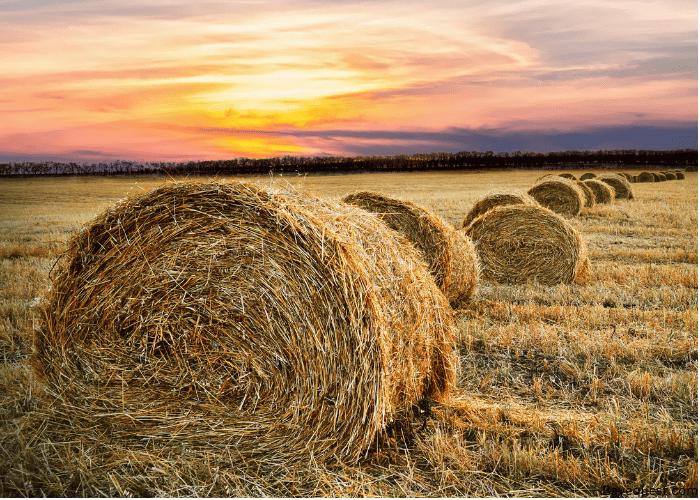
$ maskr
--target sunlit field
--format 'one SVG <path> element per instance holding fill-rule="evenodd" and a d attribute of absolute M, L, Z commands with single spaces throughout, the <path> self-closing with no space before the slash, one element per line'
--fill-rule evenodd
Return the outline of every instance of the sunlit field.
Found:
<path fill-rule="evenodd" d="M 437 404 L 403 429 L 386 432 L 358 464 L 291 464 L 271 471 L 218 457 L 192 459 L 185 447 L 179 455 L 162 456 L 144 449 L 128 449 L 115 440 L 93 441 L 58 421 L 62 413 L 49 407 L 29 364 L 37 318 L 36 306 L 50 285 L 50 269 L 74 232 L 119 199 L 160 186 L 167 179 L 147 177 L 84 177 L 0 179 L 0 496 L 606 496 L 611 495 L 696 496 L 698 478 L 698 173 L 686 173 L 685 180 L 632 184 L 635 199 L 591 207 L 569 221 L 585 238 L 591 263 L 590 275 L 584 284 L 507 286 L 480 281 L 472 300 L 457 311 L 459 361 L 458 387 L 449 403 Z M 268 185 L 294 186 L 334 200 L 360 189 L 377 190 L 424 205 L 457 227 L 479 197 L 493 188 L 528 190 L 546 171 L 457 172 L 240 178 Z"/>

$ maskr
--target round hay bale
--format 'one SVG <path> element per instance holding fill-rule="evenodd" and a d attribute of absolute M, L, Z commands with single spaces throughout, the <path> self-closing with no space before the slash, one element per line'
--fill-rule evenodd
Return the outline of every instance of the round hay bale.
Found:
<path fill-rule="evenodd" d="M 631 182 L 631 175 L 625 172 L 618 172 L 617 175 L 619 175 L 623 177 L 629 182 Z"/>
<path fill-rule="evenodd" d="M 369 448 L 378 432 L 423 397 L 444 398 L 455 381 L 453 313 L 412 244 L 365 210 L 337 202 L 325 201 L 297 192 L 276 192 L 243 182 L 174 182 L 110 208 L 74 236 L 54 278 L 37 337 L 33 363 L 45 383 L 46 392 L 62 404 L 73 428 L 97 441 L 111 440 L 164 457 L 187 450 L 210 458 L 214 452 L 233 459 L 268 464 L 355 460 Z"/>
<path fill-rule="evenodd" d="M 685 176 L 683 172 L 679 171 L 675 173 L 676 177 L 677 180 L 681 180 L 685 179 Z"/>
<path fill-rule="evenodd" d="M 576 178 L 573 174 L 569 173 L 562 173 L 558 175 L 560 176 L 559 177 L 565 178 L 571 180 L 576 180 Z"/>
<path fill-rule="evenodd" d="M 638 181 L 638 175 L 633 175 L 631 181 L 629 182 L 633 183 L 637 183 Z"/>
<path fill-rule="evenodd" d="M 666 177 L 666 180 L 676 180 L 677 178 L 675 173 L 673 172 L 667 172 L 665 173 Z"/>
<path fill-rule="evenodd" d="M 696 165 L 691 165 L 684 168 L 685 172 L 697 172 L 698 170 L 698 166 Z"/>
<path fill-rule="evenodd" d="M 540 205 L 536 200 L 529 195 L 519 191 L 511 190 L 497 189 L 487 193 L 476 201 L 474 205 L 465 218 L 462 223 L 462 228 L 468 227 L 474 219 L 491 209 L 497 206 L 504 206 L 522 204 L 534 206 Z"/>
<path fill-rule="evenodd" d="M 580 181 L 584 181 L 584 180 L 596 178 L 596 174 L 589 172 L 582 174 L 581 177 L 579 179 Z"/>
<path fill-rule="evenodd" d="M 658 172 L 659 180 L 661 182 L 665 182 L 667 180 L 666 175 L 664 172 Z"/>
<path fill-rule="evenodd" d="M 615 199 L 633 199 L 632 185 L 621 176 L 613 174 L 606 174 L 598 177 L 598 180 L 604 182 L 614 188 L 615 192 Z"/>
<path fill-rule="evenodd" d="M 656 172 L 652 172 L 653 178 L 654 178 L 654 182 L 661 182 L 661 178 L 659 174 Z"/>
<path fill-rule="evenodd" d="M 651 173 L 646 171 L 639 174 L 638 174 L 637 178 L 637 182 L 639 183 L 654 182 L 654 175 Z"/>
<path fill-rule="evenodd" d="M 589 179 L 582 182 L 594 193 L 596 204 L 609 204 L 615 197 L 615 191 L 613 187 L 597 179 Z"/>
<path fill-rule="evenodd" d="M 474 293 L 478 278 L 479 267 L 473 244 L 464 234 L 448 224 L 431 211 L 416 204 L 380 193 L 368 191 L 363 191 L 346 196 L 342 201 L 362 208 L 377 215 L 392 229 L 399 232 L 419 249 L 437 285 L 446 296 L 451 305 L 457 306 L 470 298 Z"/>
<path fill-rule="evenodd" d="M 560 216 L 545 208 L 525 205 L 515 205 L 495 208 L 482 215 L 473 222 L 466 231 L 468 235 L 473 241 L 482 266 L 482 279 L 507 284 L 521 284 L 533 281 L 548 285 L 584 280 L 588 271 L 588 261 L 586 247 L 579 233 Z"/>
<path fill-rule="evenodd" d="M 585 198 L 584 207 L 590 208 L 595 205 L 596 199 L 594 194 L 590 187 L 582 181 L 576 181 L 577 184 L 581 189 L 584 194 Z"/>
<path fill-rule="evenodd" d="M 571 216 L 579 215 L 585 203 L 585 195 L 577 184 L 567 179 L 561 178 L 554 178 L 544 180 L 538 183 L 528 191 L 528 194 L 534 198 L 540 205 L 562 215 Z"/>

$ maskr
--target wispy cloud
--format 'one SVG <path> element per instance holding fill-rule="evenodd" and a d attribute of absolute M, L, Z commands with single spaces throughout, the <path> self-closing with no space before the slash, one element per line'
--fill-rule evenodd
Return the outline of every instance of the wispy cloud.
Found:
<path fill-rule="evenodd" d="M 488 148 L 493 134 L 516 137 L 526 131 L 555 131 L 562 134 L 593 127 L 624 127 L 641 134 L 640 126 L 697 123 L 697 3 L 683 0 L 602 2 L 589 0 L 568 3 L 551 0 L 506 1 L 348 1 L 236 2 L 214 1 L 193 4 L 169 0 L 41 1 L 0 1 L 0 116 L 12 116 L 0 133 L 0 151 L 20 153 L 92 150 L 145 156 L 178 155 L 183 157 L 266 156 L 280 152 L 307 154 L 326 151 L 357 152 L 423 148 Z M 227 130 L 301 131 L 297 133 L 238 138 L 201 131 Z M 557 148 L 551 134 L 529 143 L 513 139 L 512 146 L 522 150 L 525 143 Z M 454 130 L 495 131 L 482 136 L 450 136 Z"/>

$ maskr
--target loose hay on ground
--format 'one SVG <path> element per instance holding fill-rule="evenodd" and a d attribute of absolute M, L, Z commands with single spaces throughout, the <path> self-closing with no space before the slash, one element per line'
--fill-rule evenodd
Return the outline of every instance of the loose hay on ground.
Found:
<path fill-rule="evenodd" d="M 478 278 L 478 262 L 472 242 L 460 231 L 449 225 L 434 213 L 409 201 L 400 199 L 380 193 L 368 191 L 362 191 L 346 196 L 342 201 L 360 207 L 377 215 L 391 228 L 400 233 L 416 245 L 421 252 L 437 284 L 453 306 L 457 306 L 471 297 L 475 290 Z"/>
<path fill-rule="evenodd" d="M 579 233 L 560 216 L 545 208 L 520 205 L 494 208 L 475 220 L 466 231 L 474 242 L 482 267 L 482 278 L 500 283 L 519 284 L 535 281 L 545 285 L 550 285 L 585 280 L 589 266 L 586 247 Z"/>
<path fill-rule="evenodd" d="M 585 195 L 580 187 L 573 181 L 562 178 L 550 178 L 539 182 L 527 192 L 541 205 L 559 214 L 567 216 L 575 216 L 579 215 L 585 203 Z"/>
<path fill-rule="evenodd" d="M 523 204 L 534 206 L 540 205 L 536 200 L 529 195 L 523 192 L 514 190 L 497 189 L 489 192 L 477 200 L 463 221 L 461 227 L 465 228 L 469 226 L 473 220 L 489 210 L 497 206 L 503 206 Z"/>
<path fill-rule="evenodd" d="M 58 268 L 37 335 L 34 364 L 56 409 L 61 407 L 68 430 L 92 436 L 92 443 L 112 440 L 151 456 L 165 458 L 186 448 L 189 453 L 220 454 L 224 462 L 236 461 L 267 466 L 325 460 L 353 461 L 362 455 L 385 425 L 423 397 L 442 398 L 452 389 L 455 378 L 453 313 L 412 244 L 367 212 L 351 205 L 317 199 L 298 192 L 273 192 L 248 183 L 204 182 L 171 183 L 109 209 L 76 234 Z"/>
<path fill-rule="evenodd" d="M 621 176 L 614 174 L 606 174 L 598 177 L 597 179 L 613 187 L 615 191 L 615 199 L 634 199 L 632 188 L 631 184 Z"/>

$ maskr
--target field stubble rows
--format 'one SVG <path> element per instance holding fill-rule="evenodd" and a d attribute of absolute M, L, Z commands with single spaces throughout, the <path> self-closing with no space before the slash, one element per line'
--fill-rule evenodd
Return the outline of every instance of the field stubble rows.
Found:
<path fill-rule="evenodd" d="M 191 458 L 185 448 L 179 456 L 164 457 L 125 448 L 116 442 L 90 442 L 51 430 L 63 417 L 59 409 L 44 407 L 28 361 L 36 318 L 34 307 L 49 285 L 50 268 L 76 229 L 129 192 L 139 192 L 161 185 L 162 178 L 112 178 L 8 179 L 0 185 L 0 467 L 0 495 L 180 495 L 471 496 L 592 496 L 616 487 L 621 491 L 670 485 L 697 488 L 698 381 L 697 268 L 697 174 L 690 172 L 685 180 L 633 185 L 635 200 L 591 207 L 569 222 L 585 237 L 591 259 L 590 276 L 584 285 L 512 286 L 480 282 L 472 301 L 458 311 L 459 389 L 452 403 L 421 410 L 413 421 L 388 429 L 362 463 L 300 467 L 290 464 L 271 472 L 252 470 L 212 452 L 209 462 Z M 478 197 L 494 187 L 527 190 L 543 172 L 376 174 L 298 178 L 253 178 L 261 183 L 291 183 L 336 200 L 356 190 L 373 188 L 426 206 L 457 227 Z"/>

